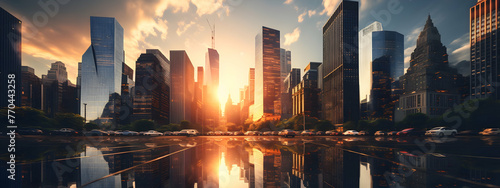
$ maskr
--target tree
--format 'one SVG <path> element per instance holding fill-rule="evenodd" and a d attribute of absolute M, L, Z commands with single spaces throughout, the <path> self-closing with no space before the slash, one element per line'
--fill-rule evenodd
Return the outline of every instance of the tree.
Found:
<path fill-rule="evenodd" d="M 16 119 L 15 120 L 15 124 L 19 127 L 33 127 L 45 129 L 56 129 L 55 123 L 53 119 L 48 118 L 43 111 L 34 108 L 26 107 L 16 107 L 14 111 Z M 7 121 L 2 121 L 7 119 L 8 112 L 8 108 L 4 108 L 0 110 L 0 117 L 2 120 L 0 125 L 2 125 L 1 128 L 6 128 L 6 125 Z"/>
<path fill-rule="evenodd" d="M 395 129 L 394 122 L 391 121 L 387 119 L 378 119 L 373 122 L 372 123 L 373 127 L 378 130 L 388 131 L 393 130 Z"/>
<path fill-rule="evenodd" d="M 397 127 L 401 129 L 406 128 L 424 129 L 427 128 L 429 120 L 429 118 L 426 114 L 420 113 L 414 113 L 416 114 L 411 114 L 406 116 L 403 121 L 399 122 Z"/>
<path fill-rule="evenodd" d="M 97 124 L 93 122 L 88 122 L 90 123 L 86 123 L 84 126 L 84 129 L 88 131 L 92 130 L 93 129 L 99 129 L 99 125 L 97 125 Z"/>
<path fill-rule="evenodd" d="M 150 120 L 142 119 L 143 120 L 138 120 L 134 121 L 131 125 L 134 131 L 142 131 L 153 130 L 155 128 L 155 124 L 154 122 Z"/>
<path fill-rule="evenodd" d="M 329 123 L 331 122 L 327 120 L 321 120 L 316 123 L 315 124 L 315 130 L 318 131 L 325 131 L 332 130 L 334 128 L 333 124 Z"/>
<path fill-rule="evenodd" d="M 54 118 L 54 119 L 56 122 L 57 128 L 71 128 L 79 131 L 83 130 L 84 126 L 84 118 L 77 114 L 69 113 L 57 113 Z"/>
<path fill-rule="evenodd" d="M 182 120 L 180 123 L 181 130 L 182 129 L 188 129 L 192 128 L 191 125 L 191 123 L 190 122 L 186 120 Z"/>
<path fill-rule="evenodd" d="M 357 123 L 352 121 L 349 121 L 343 124 L 343 129 L 344 131 L 349 130 L 355 130 L 357 127 Z"/>

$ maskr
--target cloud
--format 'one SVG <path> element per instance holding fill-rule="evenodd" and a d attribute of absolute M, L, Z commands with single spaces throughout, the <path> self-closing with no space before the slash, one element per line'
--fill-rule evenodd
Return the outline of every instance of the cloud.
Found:
<path fill-rule="evenodd" d="M 223 5 L 225 0 L 191 0 L 191 2 L 195 5 L 197 9 L 196 13 L 200 16 L 205 15 L 205 14 L 209 15 L 219 10 L 219 9 L 223 9 L 228 15 L 229 9 L 229 8 Z M 172 0 L 175 1 L 177 0 Z"/>
<path fill-rule="evenodd" d="M 454 40 L 450 43 L 450 46 L 455 45 L 463 45 L 463 43 L 467 42 L 468 44 L 469 40 L 469 33 L 467 33 L 458 38 Z"/>
<path fill-rule="evenodd" d="M 470 47 L 469 43 L 465 43 L 467 44 L 463 44 L 463 46 L 452 51 L 449 58 L 450 63 L 454 64 L 464 60 L 470 61 Z"/>
<path fill-rule="evenodd" d="M 419 26 L 421 27 L 418 27 L 412 30 L 406 37 L 406 42 L 412 44 L 416 43 L 416 40 L 423 29 L 423 26 Z"/>
<path fill-rule="evenodd" d="M 181 11 L 182 12 L 187 12 L 189 9 L 190 4 L 190 0 L 160 0 L 156 7 L 155 11 L 155 15 L 159 17 L 163 16 L 164 12 L 170 7 L 172 8 L 174 13 Z"/>
<path fill-rule="evenodd" d="M 297 29 L 296 27 L 292 33 L 288 33 L 284 35 L 285 40 L 284 44 L 285 46 L 289 46 L 297 41 L 298 41 L 298 40 L 300 36 L 300 32 L 301 32 L 299 28 L 297 26 Z"/>
<path fill-rule="evenodd" d="M 309 18 L 313 16 L 313 15 L 317 15 L 315 14 L 317 13 L 316 10 L 309 10 L 308 13 Z"/>
<path fill-rule="evenodd" d="M 404 67 L 407 68 L 410 66 L 411 54 L 414 50 L 416 48 L 416 44 L 414 45 L 409 47 L 404 50 L 404 57 L 405 55 L 404 62 Z"/>
<path fill-rule="evenodd" d="M 298 22 L 300 23 L 304 21 L 304 16 L 306 16 L 307 12 L 307 11 L 303 13 L 298 16 Z"/>
<path fill-rule="evenodd" d="M 291 4 L 293 1 L 294 0 L 287 0 L 282 4 Z"/>
<path fill-rule="evenodd" d="M 183 21 L 179 21 L 181 22 L 178 22 L 178 28 L 176 32 L 178 36 L 180 36 L 185 32 L 193 25 L 196 23 L 193 21 L 191 21 L 191 22 L 187 24 Z"/>

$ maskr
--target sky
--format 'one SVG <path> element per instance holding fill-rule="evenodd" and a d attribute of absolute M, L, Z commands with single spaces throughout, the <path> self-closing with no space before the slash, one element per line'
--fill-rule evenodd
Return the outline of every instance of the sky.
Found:
<path fill-rule="evenodd" d="M 83 54 L 90 44 L 90 16 L 115 17 L 124 29 L 124 45 L 126 57 L 125 63 L 134 69 L 137 58 L 148 49 L 160 49 L 168 59 L 170 50 L 185 50 L 195 67 L 205 66 L 205 54 L 211 45 L 211 30 L 208 22 L 215 26 L 215 47 L 220 55 L 220 101 L 226 101 L 229 92 L 234 102 L 239 101 L 239 89 L 247 85 L 249 68 L 255 67 L 255 37 L 263 25 L 280 31 L 281 47 L 290 50 L 292 54 L 292 68 L 305 68 L 309 62 L 322 62 L 322 28 L 341 0 L 142 0 L 46 0 L 30 1 L 0 0 L 0 6 L 23 21 L 22 65 L 35 68 L 36 75 L 47 74 L 50 64 L 56 61 L 61 61 L 66 64 L 69 79 L 76 84 L 77 66 Z M 469 8 L 475 4 L 477 0 L 360 0 L 359 30 L 376 21 L 382 22 L 384 30 L 397 31 L 405 36 L 405 69 L 409 66 L 410 56 L 414 49 L 418 35 L 422 29 L 429 13 L 441 35 L 443 44 L 447 47 L 450 63 L 455 64 L 463 60 L 469 60 L 470 49 L 469 44 L 468 26 Z"/>

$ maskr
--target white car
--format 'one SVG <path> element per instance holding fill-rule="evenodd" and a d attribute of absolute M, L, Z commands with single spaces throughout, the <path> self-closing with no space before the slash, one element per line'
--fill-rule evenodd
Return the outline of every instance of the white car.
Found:
<path fill-rule="evenodd" d="M 139 135 L 139 133 L 135 131 L 132 131 L 126 130 L 122 132 L 122 135 L 127 136 L 135 136 Z"/>
<path fill-rule="evenodd" d="M 360 133 L 355 130 L 348 130 L 344 132 L 343 135 L 354 135 L 352 136 L 356 135 L 360 135 L 358 134 Z"/>
<path fill-rule="evenodd" d="M 447 127 L 435 127 L 430 130 L 426 131 L 425 135 L 428 136 L 437 136 L 441 137 L 446 136 L 455 136 L 457 134 L 457 130 L 456 129 L 452 129 Z"/>
<path fill-rule="evenodd" d="M 199 135 L 199 132 L 197 130 L 193 129 L 184 129 L 180 131 L 179 135 L 186 136 L 195 136 Z"/>
<path fill-rule="evenodd" d="M 478 133 L 481 135 L 499 135 L 500 133 L 500 129 L 498 128 L 488 128 L 486 129 L 481 132 Z"/>
<path fill-rule="evenodd" d="M 378 136 L 385 136 L 386 133 L 382 131 L 378 131 L 373 135 Z"/>
<path fill-rule="evenodd" d="M 142 135 L 151 136 L 161 136 L 164 134 L 162 133 L 154 130 L 150 130 L 146 132 Z"/>

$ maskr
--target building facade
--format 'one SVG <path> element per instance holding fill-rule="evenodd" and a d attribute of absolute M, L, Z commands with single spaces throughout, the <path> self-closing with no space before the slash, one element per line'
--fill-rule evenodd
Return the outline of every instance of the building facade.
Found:
<path fill-rule="evenodd" d="M 205 67 L 206 69 L 205 74 L 205 78 L 204 82 L 205 82 L 207 86 L 207 90 L 205 93 L 206 99 L 206 103 L 204 104 L 205 108 L 205 125 L 212 126 L 218 126 L 220 121 L 221 114 L 220 103 L 218 95 L 219 89 L 219 54 L 217 50 L 209 48 L 206 54 L 206 62 Z"/>
<path fill-rule="evenodd" d="M 376 31 L 383 31 L 383 25 L 379 22 L 376 21 L 359 31 L 359 76 L 360 96 L 360 100 L 366 99 L 369 101 L 371 78 L 372 72 L 371 67 L 371 63 L 373 60 L 373 53 L 372 55 L 373 47 L 373 37 L 372 33 Z"/>
<path fill-rule="evenodd" d="M 416 113 L 422 113 L 432 117 L 440 116 L 455 104 L 460 103 L 460 97 L 459 88 L 457 83 L 460 78 L 456 69 L 449 67 L 448 60 L 448 55 L 446 51 L 446 47 L 441 43 L 441 36 L 432 21 L 429 15 L 423 30 L 418 37 L 416 47 L 411 56 L 410 65 L 405 75 L 400 78 L 400 85 L 402 85 L 403 94 L 400 98 L 398 107 L 396 108 L 395 121 L 402 121 L 408 115 Z"/>
<path fill-rule="evenodd" d="M 291 118 L 293 114 L 293 110 L 292 91 L 294 87 L 298 85 L 301 81 L 301 70 L 298 68 L 293 68 L 291 71 L 285 79 L 283 83 L 284 87 L 284 90 L 282 94 L 282 119 L 286 119 Z"/>
<path fill-rule="evenodd" d="M 280 66 L 280 31 L 263 26 L 261 31 L 256 35 L 255 40 L 255 100 L 253 110 L 253 119 L 254 121 L 267 117 L 276 115 L 280 115 L 275 113 L 275 106 L 280 106 L 281 88 L 281 84 L 280 80 L 281 75 Z M 279 111 L 281 111 L 280 107 Z"/>
<path fill-rule="evenodd" d="M 177 51 L 170 51 L 170 57 L 171 85 L 170 123 L 174 123 L 179 124 L 181 121 L 186 120 L 190 122 L 194 122 L 194 111 L 193 107 L 194 107 L 193 101 L 194 97 L 194 68 L 187 54 L 184 50 L 179 50 Z"/>
<path fill-rule="evenodd" d="M 161 125 L 165 125 L 170 123 L 170 110 L 171 88 L 171 66 L 170 62 L 159 49 L 147 49 L 146 53 L 142 53 L 136 62 L 136 78 L 134 100 L 133 104 L 134 108 L 133 116 L 135 120 L 144 119 L 152 120 Z"/>
<path fill-rule="evenodd" d="M 358 9 L 359 3 L 351 1 L 342 1 L 334 13 L 323 27 L 323 75 L 322 108 L 323 118 L 335 124 L 342 124 L 349 121 L 357 121 L 359 118 L 359 75 L 358 68 L 359 64 L 358 57 Z"/>
<path fill-rule="evenodd" d="M 22 66 L 22 81 L 23 79 L 22 86 L 22 99 L 21 106 L 25 107 L 29 107 L 38 109 L 42 109 L 41 106 L 42 101 L 41 100 L 42 95 L 41 86 L 41 79 L 37 76 L 35 75 L 35 71 L 33 68 L 26 66 Z"/>
<path fill-rule="evenodd" d="M 90 17 L 90 24 L 91 44 L 82 57 L 81 76 L 80 110 L 80 114 L 88 120 L 96 120 L 97 123 L 116 123 L 116 118 L 119 112 L 119 104 L 115 98 L 121 94 L 122 68 L 124 60 L 123 35 L 124 31 L 122 27 L 115 18 L 103 17 Z M 102 115 L 106 107 L 106 115 Z"/>
<path fill-rule="evenodd" d="M 320 97 L 320 90 L 318 87 L 318 68 L 322 63 L 312 62 L 304 69 L 305 73 L 302 82 L 293 87 L 292 92 L 292 99 L 293 103 L 292 105 L 293 111 L 293 115 L 299 115 L 305 113 L 306 116 L 319 118 L 321 110 Z"/>
<path fill-rule="evenodd" d="M 0 98 L 3 100 L 0 100 L 0 108 L 7 107 L 11 103 L 6 99 L 14 99 L 13 104 L 18 107 L 21 106 L 22 86 L 21 87 L 22 79 L 21 71 L 22 33 L 22 22 L 4 9 L 0 7 L 0 63 L 0 77 L 2 80 L 0 83 Z M 8 80 L 14 80 L 14 84 L 15 88 L 9 88 L 8 85 L 9 85 Z M 14 78 L 9 77 L 10 73 L 14 75 Z M 16 93 L 7 92 L 10 90 Z"/>
<path fill-rule="evenodd" d="M 498 31 L 498 22 L 500 18 L 498 14 L 499 7 L 498 0 L 478 0 L 477 4 L 470 8 L 470 55 L 471 65 L 470 88 L 470 97 L 473 99 L 487 98 L 491 96 L 497 99 L 500 97 L 498 90 L 498 86 L 500 86 L 500 73 L 498 63 L 499 52 L 497 48 L 499 44 Z"/>

